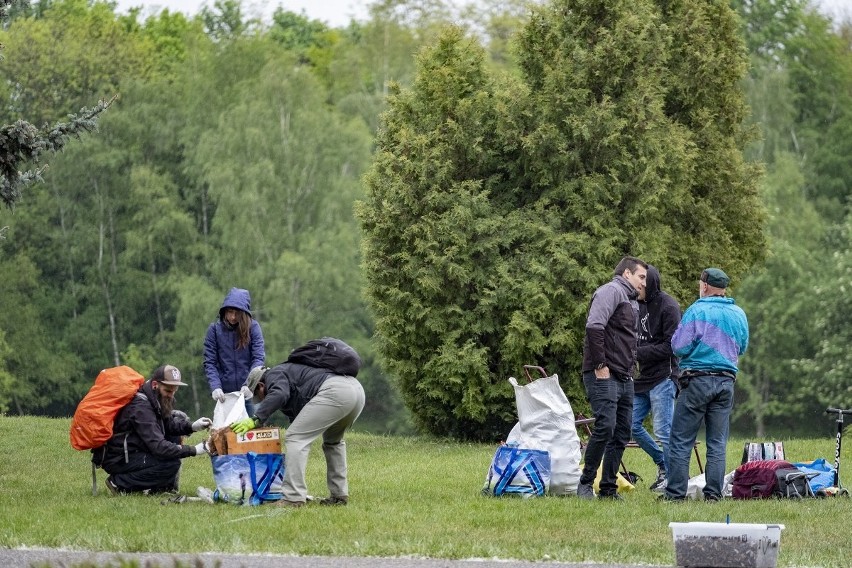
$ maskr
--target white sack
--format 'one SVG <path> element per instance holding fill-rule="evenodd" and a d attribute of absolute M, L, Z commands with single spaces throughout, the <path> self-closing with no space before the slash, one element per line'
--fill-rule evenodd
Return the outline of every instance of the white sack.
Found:
<path fill-rule="evenodd" d="M 225 393 L 225 402 L 217 401 L 214 411 L 213 421 L 211 429 L 219 429 L 228 426 L 234 422 L 248 417 L 245 404 L 245 399 L 239 390 L 234 392 Z"/>
<path fill-rule="evenodd" d="M 551 460 L 551 476 L 549 494 L 554 495 L 575 495 L 581 473 L 579 465 L 581 459 L 580 440 L 576 430 L 573 410 L 559 383 L 558 376 L 554 375 L 537 379 L 525 385 L 519 385 L 514 377 L 508 378 L 514 389 L 519 421 L 511 431 L 506 441 L 510 444 L 514 443 L 523 448 L 543 450 L 549 452 Z"/>

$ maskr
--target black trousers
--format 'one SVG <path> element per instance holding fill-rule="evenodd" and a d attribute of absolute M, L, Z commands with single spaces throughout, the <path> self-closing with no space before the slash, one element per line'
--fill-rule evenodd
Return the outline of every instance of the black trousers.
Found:
<path fill-rule="evenodd" d="M 632 380 L 623 381 L 613 377 L 605 379 L 597 379 L 593 371 L 588 371 L 583 374 L 584 385 L 595 419 L 594 426 L 585 451 L 583 472 L 580 478 L 580 484 L 589 485 L 593 483 L 599 466 L 603 463 L 599 491 L 600 495 L 608 496 L 616 494 L 618 469 L 626 446 L 630 439 L 632 430 L 632 419 L 634 392 Z"/>
<path fill-rule="evenodd" d="M 129 461 L 112 466 L 106 471 L 110 474 L 113 482 L 122 492 L 141 492 L 147 490 L 154 492 L 163 492 L 177 490 L 177 476 L 181 463 L 180 459 L 172 459 L 164 460 L 147 453 L 137 453 L 129 456 Z"/>

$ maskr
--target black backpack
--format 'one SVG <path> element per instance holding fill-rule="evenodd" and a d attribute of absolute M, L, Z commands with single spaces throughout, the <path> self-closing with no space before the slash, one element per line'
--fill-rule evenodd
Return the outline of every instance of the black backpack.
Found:
<path fill-rule="evenodd" d="M 809 497 L 815 497 L 809 482 L 809 475 L 795 467 L 789 468 L 781 468 L 776 470 L 776 474 L 778 495 L 781 497 L 799 499 Z"/>
<path fill-rule="evenodd" d="M 328 369 L 340 375 L 345 375 L 356 377 L 362 363 L 359 355 L 353 348 L 341 340 L 329 337 L 324 337 L 320 339 L 313 340 L 304 345 L 293 350 L 288 357 L 287 362 L 302 364 L 316 368 Z"/>

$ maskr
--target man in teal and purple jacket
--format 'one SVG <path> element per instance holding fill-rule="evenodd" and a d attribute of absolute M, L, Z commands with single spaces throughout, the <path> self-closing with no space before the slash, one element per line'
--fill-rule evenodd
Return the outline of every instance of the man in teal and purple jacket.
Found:
<path fill-rule="evenodd" d="M 702 422 L 706 425 L 706 458 L 704 499 L 710 501 L 721 500 L 726 466 L 725 460 L 730 416 L 733 406 L 734 384 L 738 370 L 738 358 L 746 351 L 749 339 L 748 324 L 745 312 L 725 295 L 730 279 L 720 268 L 708 268 L 702 272 L 699 283 L 699 299 L 688 308 L 672 338 L 673 354 L 680 357 L 681 376 L 679 380 L 680 391 L 675 408 L 669 445 L 667 489 L 661 498 L 669 500 L 681 500 L 685 498 L 688 484 L 690 455 Z"/>

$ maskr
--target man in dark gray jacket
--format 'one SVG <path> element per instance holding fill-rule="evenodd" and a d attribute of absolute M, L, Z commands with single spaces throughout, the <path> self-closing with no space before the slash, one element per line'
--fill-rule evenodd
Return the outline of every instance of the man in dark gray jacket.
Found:
<path fill-rule="evenodd" d="M 633 407 L 633 372 L 636 356 L 638 317 L 638 295 L 644 291 L 648 264 L 635 257 L 623 257 L 615 269 L 613 279 L 596 290 L 591 299 L 586 325 L 582 371 L 584 384 L 595 420 L 594 427 L 585 451 L 585 461 L 576 496 L 586 499 L 595 498 L 593 483 L 599 467 L 603 461 L 599 498 L 618 498 L 616 479 L 623 452 L 630 439 Z"/>
<path fill-rule="evenodd" d="M 349 499 L 348 470 L 344 435 L 359 416 L 365 405 L 365 394 L 362 386 L 355 376 L 343 374 L 339 371 L 287 361 L 271 368 L 259 367 L 249 373 L 247 386 L 253 392 L 256 411 L 254 416 L 235 422 L 231 427 L 236 433 L 243 433 L 266 422 L 273 413 L 279 410 L 291 421 L 285 436 L 285 470 L 282 490 L 283 498 L 276 505 L 287 507 L 302 507 L 307 501 L 306 468 L 311 443 L 322 435 L 322 447 L 327 467 L 327 485 L 330 495 L 319 503 L 325 505 L 346 505 Z M 351 350 L 360 365 L 360 359 L 352 348 L 341 342 L 338 346 Z"/>

